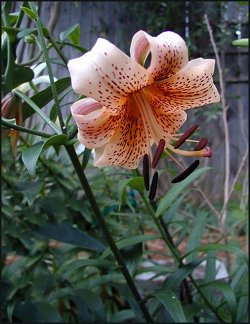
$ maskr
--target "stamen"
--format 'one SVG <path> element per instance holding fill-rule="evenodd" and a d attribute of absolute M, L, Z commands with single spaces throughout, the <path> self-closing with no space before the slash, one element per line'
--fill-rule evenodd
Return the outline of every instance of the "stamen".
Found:
<path fill-rule="evenodd" d="M 151 200 L 153 200 L 156 194 L 157 187 L 158 181 L 158 172 L 156 171 L 153 176 L 153 178 L 151 184 L 150 191 L 148 197 Z"/>
<path fill-rule="evenodd" d="M 195 160 L 186 170 L 176 177 L 170 182 L 175 183 L 177 183 L 184 180 L 185 179 L 197 168 L 200 162 L 198 161 L 200 160 Z"/>
<path fill-rule="evenodd" d="M 147 191 L 149 190 L 149 159 L 147 154 L 146 153 L 143 157 L 143 172 L 144 184 Z"/>
<path fill-rule="evenodd" d="M 205 151 L 204 155 L 202 156 L 206 157 L 209 157 L 209 159 L 212 155 L 212 149 L 209 147 L 205 147 L 204 151 Z"/>
<path fill-rule="evenodd" d="M 194 125 L 185 132 L 174 145 L 174 149 L 175 149 L 179 147 L 185 142 L 187 138 L 191 136 L 199 126 L 197 123 L 196 125 Z"/>
<path fill-rule="evenodd" d="M 193 156 L 210 157 L 212 152 L 212 150 L 211 149 L 207 147 L 201 150 L 197 151 L 187 151 L 179 149 L 174 149 L 173 145 L 167 144 L 167 148 L 173 152 L 173 153 L 185 156 Z"/>
<path fill-rule="evenodd" d="M 164 139 L 160 139 L 160 140 L 154 155 L 153 158 L 152 165 L 152 167 L 154 170 L 157 165 L 164 149 L 165 147 L 165 141 Z"/>
<path fill-rule="evenodd" d="M 208 139 L 206 138 L 201 138 L 197 144 L 194 149 L 194 151 L 198 151 L 206 147 L 207 143 L 208 143 Z"/>

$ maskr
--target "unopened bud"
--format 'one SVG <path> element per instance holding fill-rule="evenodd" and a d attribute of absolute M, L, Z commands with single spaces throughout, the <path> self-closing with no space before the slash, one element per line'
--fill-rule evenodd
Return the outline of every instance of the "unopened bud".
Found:
<path fill-rule="evenodd" d="M 2 117 L 10 119 L 16 117 L 16 113 L 18 109 L 19 110 L 21 103 L 21 99 L 12 92 L 10 92 L 3 97 L 1 101 L 1 113 Z"/>
<path fill-rule="evenodd" d="M 24 37 L 24 41 L 25 43 L 34 44 L 36 43 L 36 39 L 35 35 L 31 34 L 29 35 L 28 35 Z"/>

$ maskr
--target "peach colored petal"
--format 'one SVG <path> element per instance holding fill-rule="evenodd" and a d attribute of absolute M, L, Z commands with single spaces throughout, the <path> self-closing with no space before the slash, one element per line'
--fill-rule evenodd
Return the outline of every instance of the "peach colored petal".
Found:
<path fill-rule="evenodd" d="M 155 104 L 157 106 L 165 107 L 165 112 L 172 111 L 177 111 L 181 109 L 185 110 L 191 108 L 202 106 L 210 103 L 219 102 L 220 100 L 220 96 L 213 82 L 213 77 L 215 61 L 211 59 L 207 59 L 197 58 L 199 59 L 192 60 L 181 70 L 171 77 L 165 80 L 155 83 L 152 89 L 156 86 L 161 90 L 158 94 L 158 98 L 155 97 L 151 104 Z M 154 90 L 152 91 L 156 93 L 158 91 Z"/>
<path fill-rule="evenodd" d="M 94 100 L 90 98 L 85 98 L 74 103 L 71 108 L 73 118 L 74 118 L 78 127 L 78 140 L 84 145 L 89 148 L 94 148 L 99 147 L 107 143 L 113 135 L 117 124 L 121 118 L 121 116 L 113 116 L 109 114 L 105 108 L 101 106 L 101 104 Z"/>
<path fill-rule="evenodd" d="M 132 40 L 130 50 L 132 60 L 133 59 L 139 63 L 144 64 L 147 57 L 151 51 L 151 60 L 150 65 L 147 70 L 154 78 L 156 80 L 164 78 L 169 77 L 174 74 L 182 68 L 188 63 L 188 51 L 185 43 L 183 39 L 177 34 L 173 32 L 168 31 L 162 33 L 156 37 L 153 37 L 143 31 L 138 31 L 134 36 Z"/>
<path fill-rule="evenodd" d="M 120 110 L 126 101 L 128 94 L 138 90 L 147 85 L 152 83 L 153 79 L 147 71 L 135 61 L 130 59 L 127 55 L 107 40 L 99 38 L 91 51 L 78 58 L 69 61 L 68 66 L 71 75 L 72 85 L 75 92 L 92 98 L 100 102 L 100 104 L 104 106 L 113 114 L 119 114 Z"/>
<path fill-rule="evenodd" d="M 150 139 L 145 128 L 141 115 L 138 111 L 131 111 L 132 107 L 128 106 L 126 111 L 117 127 L 113 136 L 107 144 L 102 147 L 95 149 L 95 155 L 94 166 L 106 166 L 115 165 L 120 166 L 124 168 L 130 169 L 134 169 L 137 167 L 140 160 L 143 155 L 149 152 L 150 144 Z"/>

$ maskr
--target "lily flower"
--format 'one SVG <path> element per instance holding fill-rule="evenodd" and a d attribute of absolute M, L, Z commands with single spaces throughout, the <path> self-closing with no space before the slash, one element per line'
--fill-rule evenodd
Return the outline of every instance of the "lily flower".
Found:
<path fill-rule="evenodd" d="M 130 57 L 107 40 L 99 38 L 91 50 L 79 58 L 70 60 L 68 64 L 74 91 L 86 97 L 74 103 L 70 109 L 78 127 L 78 140 L 87 147 L 95 149 L 94 166 L 106 166 L 115 165 L 130 169 L 137 168 L 139 161 L 145 154 L 149 154 L 151 147 L 154 143 L 158 145 L 161 140 L 165 140 L 165 147 L 177 154 L 196 156 L 206 156 L 207 150 L 184 151 L 176 148 L 170 143 L 177 140 L 179 135 L 175 134 L 186 120 L 187 116 L 185 110 L 220 101 L 220 97 L 212 79 L 216 60 L 199 58 L 188 61 L 188 51 L 184 40 L 177 34 L 171 31 L 163 32 L 155 38 L 143 31 L 138 31 L 133 37 L 130 49 Z M 146 65 L 150 58 L 150 64 Z"/>

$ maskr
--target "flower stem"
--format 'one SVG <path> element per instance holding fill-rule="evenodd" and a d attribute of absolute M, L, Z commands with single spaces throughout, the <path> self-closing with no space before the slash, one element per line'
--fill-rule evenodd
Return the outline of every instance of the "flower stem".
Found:
<path fill-rule="evenodd" d="M 128 286 L 131 291 L 141 310 L 146 320 L 147 321 L 152 323 L 153 321 L 140 295 L 130 274 L 125 263 L 115 242 L 102 215 L 96 201 L 90 186 L 86 177 L 74 148 L 72 144 L 68 146 L 65 146 L 67 152 L 69 156 L 74 167 L 83 189 L 87 197 L 93 211 L 103 231 L 105 237 L 115 257 L 117 262 L 120 266 L 123 274 L 127 282 Z"/>
<path fill-rule="evenodd" d="M 50 81 L 52 91 L 55 102 L 57 109 L 57 113 L 62 132 L 66 135 L 67 131 L 60 108 L 59 101 L 56 88 L 55 85 L 53 74 L 49 58 L 47 44 L 46 46 L 45 40 L 42 29 L 42 25 L 37 12 L 36 9 L 34 2 L 29 2 L 30 7 L 32 11 L 33 11 L 37 18 L 35 21 L 37 28 L 38 34 L 40 39 L 41 47 L 43 51 L 44 57 L 46 64 Z"/>
<path fill-rule="evenodd" d="M 184 266 L 183 261 L 182 261 L 180 252 L 175 246 L 171 236 L 166 225 L 161 217 L 158 218 L 155 213 L 153 208 L 148 200 L 145 196 L 143 192 L 140 193 L 142 199 L 144 202 L 150 214 L 162 237 L 172 254 L 179 266 L 180 267 Z M 198 291 L 200 295 L 206 304 L 219 320 L 224 323 L 225 322 L 222 317 L 218 314 L 215 308 L 210 303 L 203 292 L 202 291 L 193 278 L 191 274 L 188 277 L 197 291 Z M 135 174 L 139 175 L 139 173 L 137 169 Z"/>
<path fill-rule="evenodd" d="M 35 131 L 36 130 L 26 128 L 19 125 L 17 125 L 10 123 L 6 121 L 1 118 L 1 124 L 6 127 L 10 129 L 14 129 L 22 132 L 31 134 L 43 137 L 48 138 L 52 136 L 53 136 L 53 134 L 43 133 L 45 132 Z"/>

